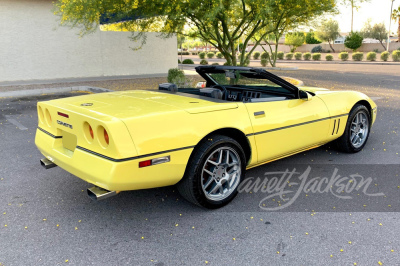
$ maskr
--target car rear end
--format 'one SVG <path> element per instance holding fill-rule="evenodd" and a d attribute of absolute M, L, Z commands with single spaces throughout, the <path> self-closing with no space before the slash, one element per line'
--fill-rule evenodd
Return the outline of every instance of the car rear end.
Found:
<path fill-rule="evenodd" d="M 50 101 L 38 103 L 38 118 L 39 122 L 35 140 L 35 143 L 42 154 L 51 162 L 88 182 L 109 190 L 114 190 L 117 188 L 123 188 L 127 179 L 115 177 L 121 176 L 122 167 L 115 164 L 119 159 L 130 157 L 137 155 L 132 139 L 124 123 L 114 117 L 85 110 L 84 102 L 82 108 L 76 108 L 57 102 Z"/>

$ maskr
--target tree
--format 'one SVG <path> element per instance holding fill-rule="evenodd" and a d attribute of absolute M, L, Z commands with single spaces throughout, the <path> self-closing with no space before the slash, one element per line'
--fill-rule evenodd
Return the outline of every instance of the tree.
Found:
<path fill-rule="evenodd" d="M 397 19 L 398 23 L 398 28 L 397 30 L 398 40 L 400 43 L 400 5 L 397 9 L 393 10 L 392 17 L 392 18 L 395 22 Z"/>
<path fill-rule="evenodd" d="M 306 44 L 319 44 L 322 42 L 320 41 L 319 40 L 315 38 L 315 34 L 311 29 L 306 35 L 306 36 L 305 40 Z"/>
<path fill-rule="evenodd" d="M 335 6 L 335 0 L 320 0 L 311 2 L 307 0 L 278 0 L 274 1 L 256 0 L 206 0 L 202 1 L 192 0 L 156 0 L 152 1 L 140 0 L 93 0 L 89 1 L 79 0 L 57 0 L 55 13 L 60 15 L 62 24 L 80 28 L 82 35 L 96 30 L 101 20 L 109 22 L 122 21 L 125 27 L 132 31 L 132 40 L 142 42 L 137 49 L 146 43 L 146 36 L 145 32 L 158 31 L 161 37 L 167 38 L 179 33 L 184 35 L 184 28 L 190 28 L 193 33 L 189 36 L 199 38 L 215 47 L 218 51 L 222 53 L 229 65 L 236 65 L 239 60 L 240 65 L 244 65 L 250 55 L 259 44 L 264 37 L 273 32 L 286 20 L 288 24 L 299 21 L 307 21 L 327 12 L 334 10 Z M 247 55 L 245 49 L 256 34 L 260 35 Z M 240 57 L 237 61 L 235 45 L 240 41 L 244 42 L 240 52 Z M 279 18 L 276 14 L 280 14 Z"/>
<path fill-rule="evenodd" d="M 361 31 L 361 34 L 363 38 L 369 38 L 378 40 L 380 42 L 384 49 L 386 49 L 387 48 L 383 45 L 383 41 L 388 39 L 388 33 L 384 24 L 384 23 L 375 24 L 374 26 L 371 26 L 371 20 L 368 20 L 365 24 Z"/>
<path fill-rule="evenodd" d="M 353 32 L 353 22 L 354 14 L 354 10 L 355 8 L 357 12 L 360 7 L 360 4 L 367 2 L 369 2 L 372 0 L 341 0 L 343 5 L 350 6 L 351 8 L 352 13 L 351 18 L 351 32 Z"/>
<path fill-rule="evenodd" d="M 285 32 L 296 29 L 298 26 L 306 24 L 314 20 L 324 14 L 330 12 L 334 12 L 335 8 L 326 1 L 321 1 L 310 3 L 310 1 L 286 1 L 279 0 L 275 1 L 270 1 L 271 5 L 275 5 L 275 12 L 270 14 L 270 19 L 273 29 L 269 34 L 263 34 L 263 31 L 254 35 L 254 41 L 262 40 L 268 47 L 269 52 L 263 45 L 261 46 L 264 51 L 272 55 L 268 57 L 271 66 L 275 67 L 279 45 L 279 41 Z M 264 37 L 260 37 L 262 34 Z"/>
<path fill-rule="evenodd" d="M 333 52 L 335 53 L 335 51 L 332 45 L 332 44 L 336 38 L 337 39 L 340 35 L 339 30 L 339 26 L 337 21 L 330 19 L 321 24 L 318 28 L 317 32 L 316 33 L 316 37 L 321 40 L 324 41 L 328 42 Z"/>
<path fill-rule="evenodd" d="M 291 52 L 295 52 L 295 51 L 299 46 L 303 45 L 305 41 L 305 37 L 304 33 L 300 32 L 296 32 L 294 33 L 287 33 L 285 37 L 285 44 L 290 46 L 291 48 Z"/>
<path fill-rule="evenodd" d="M 353 50 L 354 53 L 358 48 L 360 48 L 362 44 L 363 38 L 358 32 L 351 32 L 345 39 L 344 45 L 348 48 Z"/>

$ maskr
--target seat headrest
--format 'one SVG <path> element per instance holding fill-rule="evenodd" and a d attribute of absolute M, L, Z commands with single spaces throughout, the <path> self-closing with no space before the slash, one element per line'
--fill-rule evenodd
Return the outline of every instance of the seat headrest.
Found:
<path fill-rule="evenodd" d="M 161 83 L 163 84 L 159 84 L 159 90 L 164 90 L 172 92 L 177 92 L 178 90 L 177 85 L 172 83 Z"/>

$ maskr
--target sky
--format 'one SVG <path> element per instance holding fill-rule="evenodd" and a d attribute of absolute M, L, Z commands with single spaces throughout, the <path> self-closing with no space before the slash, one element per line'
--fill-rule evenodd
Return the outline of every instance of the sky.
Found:
<path fill-rule="evenodd" d="M 372 0 L 368 3 L 361 3 L 359 10 L 354 12 L 354 31 L 360 31 L 367 19 L 371 17 L 373 26 L 376 23 L 385 23 L 387 30 L 389 26 L 389 21 L 391 5 L 391 0 Z M 334 16 L 334 19 L 338 21 L 341 32 L 351 32 L 351 8 L 343 5 L 338 5 L 340 13 L 341 14 Z M 392 20 L 391 27 L 391 32 L 397 32 L 397 27 L 396 22 Z M 394 3 L 393 8 L 397 8 L 400 4 L 400 0 L 395 0 Z"/>

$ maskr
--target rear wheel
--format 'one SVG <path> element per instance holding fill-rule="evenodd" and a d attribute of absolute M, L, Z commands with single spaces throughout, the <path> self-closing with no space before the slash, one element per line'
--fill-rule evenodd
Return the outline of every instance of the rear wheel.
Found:
<path fill-rule="evenodd" d="M 244 176 L 246 163 L 245 155 L 239 143 L 233 139 L 222 135 L 214 135 L 203 141 L 195 150 L 190 160 L 184 177 L 177 185 L 179 191 L 184 198 L 197 205 L 207 208 L 213 209 L 221 207 L 230 202 L 237 194 L 237 188 Z"/>
<path fill-rule="evenodd" d="M 336 140 L 336 144 L 339 149 L 344 152 L 353 153 L 361 151 L 365 145 L 368 139 L 370 133 L 371 119 L 370 114 L 367 108 L 363 105 L 356 105 L 351 111 L 347 122 L 344 134 L 340 138 Z"/>

